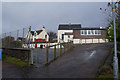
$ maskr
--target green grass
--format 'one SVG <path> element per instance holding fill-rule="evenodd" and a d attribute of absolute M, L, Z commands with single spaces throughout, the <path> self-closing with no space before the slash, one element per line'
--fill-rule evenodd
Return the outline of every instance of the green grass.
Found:
<path fill-rule="evenodd" d="M 4 55 L 3 60 L 9 63 L 11 63 L 21 67 L 25 67 L 30 65 L 26 62 L 22 61 L 21 60 L 14 57 L 9 57 L 11 56 Z"/>
<path fill-rule="evenodd" d="M 105 74 L 104 75 L 100 75 L 96 78 L 100 79 L 99 78 L 105 79 L 103 78 L 113 78 L 113 74 Z M 119 74 L 119 80 L 120 78 L 120 72 Z"/>
<path fill-rule="evenodd" d="M 100 75 L 96 78 L 113 78 L 113 74 L 105 74 L 104 75 Z"/>

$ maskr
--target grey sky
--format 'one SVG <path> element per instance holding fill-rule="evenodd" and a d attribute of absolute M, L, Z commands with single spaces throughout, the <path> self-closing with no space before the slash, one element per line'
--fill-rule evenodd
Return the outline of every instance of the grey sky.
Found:
<path fill-rule="evenodd" d="M 91 27 L 95 27 L 106 26 L 105 19 L 105 14 L 104 16 L 101 10 L 100 12 L 100 8 L 101 6 L 104 10 L 107 6 L 107 3 L 105 2 L 63 2 L 65 3 L 61 2 L 3 2 L 2 5 L 2 22 L 3 28 L 2 26 L 3 33 L 12 31 L 26 27 L 32 26 L 32 28 L 33 30 L 40 29 L 44 26 L 43 25 L 46 27 L 47 31 L 52 31 L 50 30 L 57 32 L 58 26 L 61 23 L 80 23 L 84 28 L 84 26 Z"/>

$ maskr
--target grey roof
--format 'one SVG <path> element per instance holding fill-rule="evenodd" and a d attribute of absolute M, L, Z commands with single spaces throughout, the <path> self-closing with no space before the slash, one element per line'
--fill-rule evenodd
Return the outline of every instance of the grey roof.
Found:
<path fill-rule="evenodd" d="M 105 28 L 94 28 L 84 27 L 86 28 L 75 29 L 74 27 L 74 30 L 105 30 Z"/>
<path fill-rule="evenodd" d="M 58 30 L 73 30 L 75 28 L 80 29 L 81 28 L 81 24 L 60 24 L 58 28 Z"/>
<path fill-rule="evenodd" d="M 36 32 L 39 34 L 44 30 L 37 30 Z M 34 31 L 31 31 L 31 34 L 34 35 Z"/>

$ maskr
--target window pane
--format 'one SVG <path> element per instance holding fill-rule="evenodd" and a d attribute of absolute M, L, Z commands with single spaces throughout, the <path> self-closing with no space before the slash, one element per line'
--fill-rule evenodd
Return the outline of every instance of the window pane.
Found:
<path fill-rule="evenodd" d="M 98 30 L 95 30 L 95 34 L 98 34 Z"/>
<path fill-rule="evenodd" d="M 62 34 L 62 40 L 64 40 L 64 34 Z"/>
<path fill-rule="evenodd" d="M 85 30 L 85 35 L 87 35 L 87 30 Z"/>
<path fill-rule="evenodd" d="M 68 38 L 70 38 L 70 35 L 68 35 Z"/>
<path fill-rule="evenodd" d="M 98 30 L 98 34 L 101 34 L 101 32 L 102 31 Z"/>
<path fill-rule="evenodd" d="M 91 33 L 91 31 L 89 29 L 88 32 L 89 36 Z"/>
<path fill-rule="evenodd" d="M 83 35 L 84 34 L 84 30 L 81 30 L 81 34 Z"/>
<path fill-rule="evenodd" d="M 91 34 L 94 35 L 94 30 L 91 30 Z"/>

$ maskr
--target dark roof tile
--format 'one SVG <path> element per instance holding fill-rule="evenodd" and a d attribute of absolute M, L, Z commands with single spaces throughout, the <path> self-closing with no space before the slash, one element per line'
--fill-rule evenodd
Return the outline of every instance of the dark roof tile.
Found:
<path fill-rule="evenodd" d="M 44 30 L 37 30 L 36 32 L 39 34 Z"/>
<path fill-rule="evenodd" d="M 34 31 L 31 31 L 31 34 L 34 35 Z"/>
<path fill-rule="evenodd" d="M 80 29 L 81 28 L 81 24 L 60 24 L 58 28 L 58 30 L 73 30 L 75 28 Z"/>

